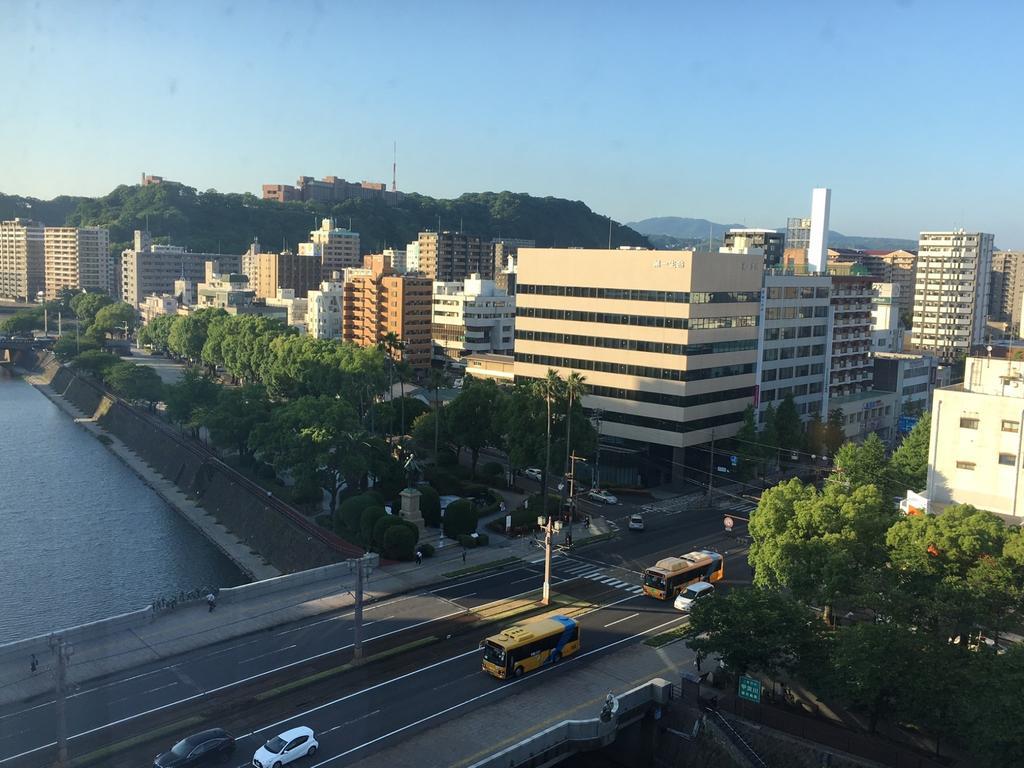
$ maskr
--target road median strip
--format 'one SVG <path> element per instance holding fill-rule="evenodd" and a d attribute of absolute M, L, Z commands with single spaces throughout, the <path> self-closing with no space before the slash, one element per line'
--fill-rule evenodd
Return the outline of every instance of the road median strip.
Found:
<path fill-rule="evenodd" d="M 514 563 L 520 562 L 522 558 L 516 557 L 509 557 L 490 562 L 476 565 L 449 572 L 441 573 L 446 578 L 455 578 L 466 575 L 494 569 L 498 569 Z"/>
<path fill-rule="evenodd" d="M 111 757 L 134 746 L 158 739 L 168 734 L 198 725 L 204 721 L 203 717 L 193 716 L 188 718 L 168 724 L 147 732 L 108 745 L 89 753 L 70 759 L 71 768 L 80 768 Z"/>
<path fill-rule="evenodd" d="M 609 532 L 598 534 L 580 541 L 573 544 L 573 550 L 582 548 L 614 538 L 618 535 L 618 531 L 609 531 Z"/>
<path fill-rule="evenodd" d="M 684 639 L 689 629 L 689 622 L 683 625 L 643 640 L 645 645 L 655 648 L 660 648 L 666 646 Z"/>

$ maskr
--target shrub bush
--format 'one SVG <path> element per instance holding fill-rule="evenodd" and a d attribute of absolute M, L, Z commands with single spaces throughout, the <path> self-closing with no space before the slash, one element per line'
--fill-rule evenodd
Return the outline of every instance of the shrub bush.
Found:
<path fill-rule="evenodd" d="M 255 468 L 255 472 L 258 478 L 266 480 L 276 480 L 277 476 L 274 468 L 271 464 L 263 462 L 258 462 Z"/>
<path fill-rule="evenodd" d="M 489 543 L 489 538 L 488 534 L 484 533 L 479 533 L 476 540 L 478 546 L 487 546 Z"/>
<path fill-rule="evenodd" d="M 461 534 L 468 534 L 475 531 L 478 519 L 478 514 L 471 501 L 467 499 L 460 499 L 449 504 L 445 511 L 443 521 L 444 535 L 450 538 L 456 538 Z"/>
<path fill-rule="evenodd" d="M 376 494 L 364 493 L 346 499 L 340 504 L 337 510 L 336 530 L 347 532 L 355 537 L 359 537 L 362 512 L 366 507 L 374 505 L 379 506 L 383 504 Z"/>
<path fill-rule="evenodd" d="M 478 539 L 468 534 L 460 534 L 458 537 L 458 541 L 461 546 L 468 549 L 477 547 Z"/>
<path fill-rule="evenodd" d="M 386 528 L 383 541 L 383 555 L 389 559 L 398 560 L 413 560 L 416 544 L 415 526 L 403 525 L 401 521 L 395 521 L 399 523 Z"/>
<path fill-rule="evenodd" d="M 371 536 L 369 545 L 377 552 L 383 552 L 385 535 L 387 530 L 393 526 L 401 523 L 401 519 L 394 515 L 386 515 L 379 518 L 375 521 Z"/>
<path fill-rule="evenodd" d="M 305 504 L 322 503 L 323 497 L 323 490 L 316 480 L 311 477 L 299 477 L 293 486 L 288 490 L 288 496 L 291 502 L 295 504 Z"/>
<path fill-rule="evenodd" d="M 536 516 L 543 514 L 543 499 L 542 494 L 538 493 L 528 497 L 528 510 Z M 557 495 L 547 494 L 547 512 L 551 514 L 558 514 L 561 502 L 560 498 Z"/>
<path fill-rule="evenodd" d="M 373 547 L 375 526 L 378 521 L 387 515 L 384 507 L 376 505 L 372 505 L 363 509 L 360 518 L 360 539 L 364 547 L 368 548 Z"/>
<path fill-rule="evenodd" d="M 420 503 L 420 509 L 426 525 L 433 527 L 440 527 L 441 521 L 441 514 L 440 497 L 437 491 L 432 487 L 428 485 L 423 485 L 418 488 L 421 494 Z"/>
<path fill-rule="evenodd" d="M 425 542 L 421 544 L 420 543 L 418 548 L 421 552 L 424 558 L 434 556 L 435 551 L 434 547 L 430 544 Z"/>
<path fill-rule="evenodd" d="M 462 495 L 474 498 L 486 498 L 489 490 L 485 484 L 477 483 L 464 483 L 462 489 Z"/>
<path fill-rule="evenodd" d="M 424 474 L 430 485 L 434 487 L 439 495 L 462 495 L 462 482 L 452 473 L 444 469 L 437 467 L 428 467 Z"/>
<path fill-rule="evenodd" d="M 504 474 L 504 468 L 500 463 L 492 461 L 488 461 L 481 466 L 480 473 L 483 477 L 490 478 L 501 478 Z"/>
<path fill-rule="evenodd" d="M 323 528 L 333 531 L 333 522 L 331 516 L 325 513 L 314 516 L 314 521 Z"/>

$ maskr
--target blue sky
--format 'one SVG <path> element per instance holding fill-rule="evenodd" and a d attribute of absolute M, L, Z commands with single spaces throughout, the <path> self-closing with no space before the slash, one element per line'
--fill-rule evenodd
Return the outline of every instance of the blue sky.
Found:
<path fill-rule="evenodd" d="M 832 186 L 832 228 L 851 234 L 915 237 L 919 230 L 961 226 L 995 232 L 1000 247 L 1024 247 L 1021 207 L 1024 62 L 1017 51 L 1024 6 L 1008 2 L 624 2 L 204 2 L 0 1 L 7 105 L 0 123 L 0 191 L 48 198 L 58 194 L 102 194 L 146 171 L 207 189 L 257 192 L 263 182 L 293 183 L 298 174 L 390 181 L 392 141 L 398 141 L 399 188 L 444 197 L 471 191 L 504 189 L 583 200 L 596 210 L 622 221 L 661 215 L 693 216 L 757 226 L 784 226 L 786 216 L 808 214 L 812 186 Z"/>

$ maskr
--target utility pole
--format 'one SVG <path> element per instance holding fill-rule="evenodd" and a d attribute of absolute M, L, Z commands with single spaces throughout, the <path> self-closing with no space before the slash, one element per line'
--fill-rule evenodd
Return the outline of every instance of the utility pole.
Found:
<path fill-rule="evenodd" d="M 73 649 L 62 637 L 51 635 L 49 641 L 51 651 L 56 655 L 55 680 L 55 710 L 57 755 L 54 764 L 54 768 L 64 768 L 69 765 L 68 758 L 66 713 L 66 676 L 67 666 L 73 653 Z"/>
<path fill-rule="evenodd" d="M 569 501 L 570 513 L 568 534 L 570 544 L 571 542 L 576 505 L 575 486 L 575 462 L 580 461 L 587 462 L 584 458 L 576 456 L 574 450 L 570 456 L 569 492 Z"/>
<path fill-rule="evenodd" d="M 545 507 L 545 514 L 538 517 L 538 523 L 543 529 L 545 533 L 545 569 L 542 596 L 542 605 L 547 606 L 550 604 L 550 592 L 552 549 L 552 533 L 561 529 L 561 522 L 554 520 L 552 516 L 548 514 Z"/>
<path fill-rule="evenodd" d="M 62 335 L 62 316 L 60 311 L 58 311 L 58 337 Z"/>
<path fill-rule="evenodd" d="M 364 573 L 364 562 L 362 556 L 354 562 L 356 562 L 357 575 L 355 597 L 354 626 L 354 637 L 353 660 L 357 663 L 361 661 L 362 657 L 362 633 L 363 611 Z"/>

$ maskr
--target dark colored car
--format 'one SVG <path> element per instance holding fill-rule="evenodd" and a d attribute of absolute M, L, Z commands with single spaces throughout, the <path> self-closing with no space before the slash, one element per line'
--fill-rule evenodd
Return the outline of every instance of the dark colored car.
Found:
<path fill-rule="evenodd" d="M 215 728 L 198 733 L 181 740 L 168 751 L 161 754 L 154 760 L 154 768 L 182 768 L 194 766 L 206 766 L 227 762 L 231 757 L 235 749 L 235 739 L 223 729 Z"/>

